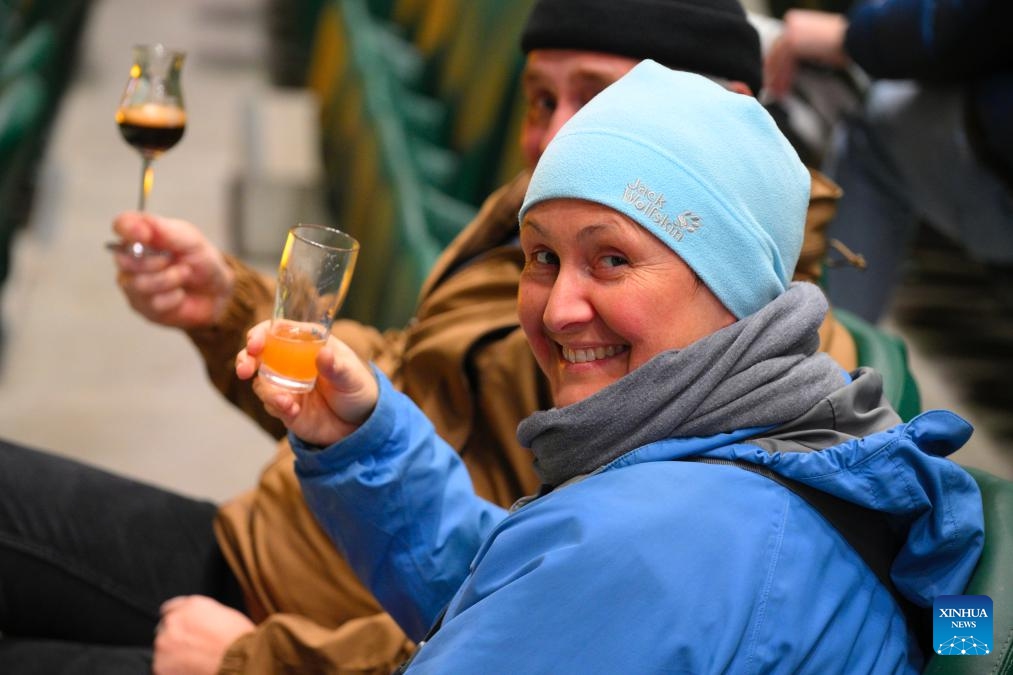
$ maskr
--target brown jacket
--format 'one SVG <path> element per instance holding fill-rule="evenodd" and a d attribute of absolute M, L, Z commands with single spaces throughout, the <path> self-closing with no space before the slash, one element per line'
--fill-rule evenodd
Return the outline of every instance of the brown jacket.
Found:
<path fill-rule="evenodd" d="M 516 443 L 516 424 L 533 411 L 549 406 L 549 397 L 516 318 L 516 290 L 523 257 L 515 242 L 518 209 L 528 181 L 524 173 L 488 199 L 479 214 L 442 255 L 423 288 L 416 317 L 405 330 L 383 333 L 350 321 L 339 321 L 333 331 L 365 358 L 372 360 L 426 412 L 441 435 L 460 451 L 480 495 L 505 506 L 538 488 L 529 453 Z M 222 664 L 221 673 L 325 672 L 330 673 L 387 673 L 411 652 L 412 645 L 359 582 L 310 514 L 300 493 L 287 440 L 281 440 L 278 453 L 264 471 L 257 487 L 222 506 L 215 527 L 221 548 L 242 586 L 257 630 L 235 641 Z M 205 359 L 211 380 L 229 399 L 279 438 L 284 429 L 266 414 L 247 383 L 235 379 L 232 359 L 243 345 L 247 327 L 271 314 L 272 282 L 232 260 L 237 276 L 235 298 L 223 322 L 214 328 L 190 333 Z M 807 242 L 799 268 L 799 277 L 817 281 L 826 243 L 818 243 L 840 193 L 834 184 L 814 172 Z M 821 330 L 821 344 L 849 369 L 855 365 L 854 344 L 844 329 L 830 317 Z"/>

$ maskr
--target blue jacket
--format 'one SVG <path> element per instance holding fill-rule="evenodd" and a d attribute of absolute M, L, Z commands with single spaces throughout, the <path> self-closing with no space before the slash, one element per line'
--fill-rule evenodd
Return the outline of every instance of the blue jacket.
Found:
<path fill-rule="evenodd" d="M 895 583 L 909 597 L 926 606 L 937 595 L 961 592 L 982 550 L 981 498 L 971 477 L 944 456 L 962 445 L 970 434 L 970 425 L 951 413 L 936 411 L 861 439 L 828 428 L 809 435 L 798 425 L 755 438 L 755 430 L 702 438 L 669 439 L 638 448 L 596 472 L 507 511 L 476 498 L 458 455 L 437 437 L 425 417 L 381 376 L 381 394 L 375 413 L 351 436 L 328 449 L 310 449 L 294 438 L 298 472 L 310 508 L 384 606 L 416 641 L 447 605 L 442 628 L 421 647 L 409 673 L 900 673 L 920 670 L 921 659 L 893 597 L 843 539 L 799 497 L 771 480 L 733 466 L 671 461 L 690 456 L 744 459 L 876 510 L 889 512 L 909 537 L 891 569 Z M 859 407 L 880 382 L 875 374 L 861 376 L 813 411 L 815 416 L 861 425 L 877 413 Z M 822 440 L 835 443 L 819 451 L 791 452 Z"/>
<path fill-rule="evenodd" d="M 859 0 L 849 10 L 849 26 L 845 41 L 845 49 L 852 59 L 873 77 L 930 80 L 955 81 L 967 84 L 971 113 L 969 133 L 985 156 L 1008 180 L 1013 178 L 1013 40 L 1009 37 L 1013 24 L 1013 3 L 1008 0 Z"/>

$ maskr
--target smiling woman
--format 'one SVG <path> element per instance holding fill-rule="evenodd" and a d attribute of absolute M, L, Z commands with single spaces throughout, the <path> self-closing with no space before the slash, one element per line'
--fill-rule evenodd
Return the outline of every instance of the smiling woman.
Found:
<path fill-rule="evenodd" d="M 679 349 L 735 321 L 734 317 L 673 250 L 628 218 L 607 207 L 585 200 L 557 199 L 538 204 L 530 210 L 521 227 L 521 243 L 527 260 L 519 288 L 519 318 L 540 368 L 547 376 L 556 406 L 574 404 L 631 372 L 664 350 Z"/>
<path fill-rule="evenodd" d="M 866 368 L 848 374 L 817 348 L 827 303 L 816 285 L 789 282 L 801 245 L 810 180 L 797 156 L 758 103 L 707 80 L 645 61 L 593 99 L 556 133 L 536 167 L 521 210 L 521 242 L 526 259 L 518 299 L 522 327 L 554 396 L 555 407 L 534 413 L 519 425 L 517 437 L 532 453 L 543 488 L 507 511 L 477 497 L 462 461 L 412 402 L 332 336 L 319 355 L 317 389 L 300 397 L 254 382 L 267 410 L 287 424 L 306 503 L 379 600 L 412 638 L 424 640 L 405 670 L 412 673 L 534 672 L 918 672 L 923 659 L 891 591 L 828 521 L 781 482 L 734 464 L 759 468 L 884 514 L 902 542 L 893 565 L 893 583 L 914 605 L 929 606 L 934 596 L 962 591 L 983 547 L 980 495 L 970 475 L 944 457 L 967 440 L 971 427 L 954 415 L 937 410 L 903 424 L 882 397 L 882 378 Z M 237 375 L 251 378 L 263 349 L 266 325 L 255 327 L 237 361 Z"/>

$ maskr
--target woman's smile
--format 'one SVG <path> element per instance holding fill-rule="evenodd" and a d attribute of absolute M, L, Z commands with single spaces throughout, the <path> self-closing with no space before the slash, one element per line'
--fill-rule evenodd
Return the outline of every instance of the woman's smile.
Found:
<path fill-rule="evenodd" d="M 559 347 L 562 358 L 566 361 L 573 364 L 578 364 L 587 363 L 612 357 L 618 354 L 624 353 L 628 350 L 628 346 L 624 345 L 614 345 L 580 348 L 573 348 L 560 345 Z"/>

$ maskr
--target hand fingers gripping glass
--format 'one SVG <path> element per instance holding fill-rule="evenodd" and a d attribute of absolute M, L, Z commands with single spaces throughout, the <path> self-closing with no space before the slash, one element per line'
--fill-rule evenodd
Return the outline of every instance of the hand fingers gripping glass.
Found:
<path fill-rule="evenodd" d="M 359 249 L 359 243 L 352 237 L 338 230 L 324 226 L 300 224 L 289 230 L 279 266 L 275 305 L 270 329 L 261 359 L 259 374 L 274 384 L 299 393 L 313 389 L 317 374 L 315 359 L 330 332 L 331 326 L 347 293 Z"/>

